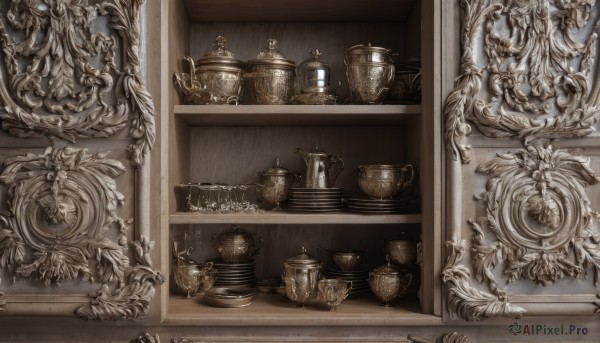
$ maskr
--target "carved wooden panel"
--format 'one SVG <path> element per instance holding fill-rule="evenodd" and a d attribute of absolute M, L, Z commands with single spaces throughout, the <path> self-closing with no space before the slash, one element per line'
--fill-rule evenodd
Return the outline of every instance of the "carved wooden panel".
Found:
<path fill-rule="evenodd" d="M 463 10 L 462 52 L 459 74 L 454 91 L 448 96 L 445 109 L 446 123 L 446 146 L 455 159 L 459 158 L 466 164 L 469 160 L 467 135 L 472 131 L 473 124 L 485 136 L 497 138 L 517 137 L 526 142 L 536 138 L 581 137 L 591 134 L 600 115 L 600 71 L 594 66 L 599 25 L 597 11 L 592 10 L 595 0 L 550 0 L 534 1 L 458 0 Z"/>
<path fill-rule="evenodd" d="M 147 314 L 157 287 L 166 279 L 153 265 L 150 255 L 155 243 L 150 239 L 148 194 L 150 166 L 149 153 L 155 142 L 154 104 L 143 78 L 140 17 L 145 0 L 36 0 L 32 1 L 2 0 L 0 4 L 0 103 L 0 118 L 3 130 L 0 134 L 0 233 L 0 310 L 5 309 L 4 314 L 38 314 L 49 308 L 48 314 L 62 315 L 71 314 L 86 319 L 134 319 Z"/>
<path fill-rule="evenodd" d="M 0 109 L 3 129 L 18 137 L 41 135 L 56 137 L 72 142 L 77 138 L 109 137 L 129 126 L 130 136 L 136 140 L 129 148 L 134 166 L 140 166 L 145 156 L 155 143 L 154 106 L 140 73 L 141 63 L 139 53 L 140 38 L 139 13 L 144 0 L 115 0 L 92 4 L 87 1 L 54 1 L 46 0 L 28 1 L 12 0 L 3 6 L 4 10 L 0 19 L 0 43 L 2 47 L 4 65 L 0 74 L 0 95 L 3 105 Z"/>
<path fill-rule="evenodd" d="M 600 190 L 596 185 L 600 180 L 597 174 L 600 166 L 597 135 L 593 135 L 600 111 L 600 70 L 597 63 L 597 35 L 600 28 L 600 5 L 594 1 L 574 0 L 511 1 L 459 0 L 462 18 L 460 71 L 454 89 L 448 96 L 445 107 L 447 152 L 449 156 L 449 212 L 446 264 L 442 275 L 447 317 L 474 321 L 492 317 L 520 317 L 524 315 L 565 314 L 589 315 L 600 314 L 600 230 L 597 220 L 600 216 Z"/>

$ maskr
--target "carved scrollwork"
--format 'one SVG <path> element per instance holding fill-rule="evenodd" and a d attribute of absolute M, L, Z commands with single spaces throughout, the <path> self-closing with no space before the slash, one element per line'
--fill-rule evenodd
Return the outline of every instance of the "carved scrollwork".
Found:
<path fill-rule="evenodd" d="M 159 270 L 152 268 L 151 261 L 149 255 L 150 251 L 154 246 L 154 242 L 149 240 L 146 236 L 142 236 L 140 241 L 135 241 L 130 244 L 134 247 L 135 257 L 138 265 L 128 268 L 125 272 L 125 282 L 123 286 L 115 288 L 111 290 L 108 284 L 104 284 L 99 292 L 93 295 L 91 303 L 87 305 L 80 306 L 76 311 L 76 315 L 84 319 L 106 320 L 135 319 L 148 312 L 151 301 L 154 296 L 156 286 L 164 284 L 165 278 Z"/>
<path fill-rule="evenodd" d="M 526 143 L 535 138 L 580 137 L 593 133 L 593 126 L 600 116 L 600 69 L 596 67 L 596 75 L 592 75 L 598 30 L 600 26 L 599 18 L 590 15 L 594 0 L 577 0 L 569 1 L 553 0 L 531 1 L 493 0 L 460 0 L 463 11 L 462 56 L 460 63 L 460 74 L 456 81 L 455 88 L 448 97 L 445 108 L 446 124 L 446 146 L 456 160 L 460 157 L 463 163 L 469 163 L 468 148 L 465 138 L 471 131 L 470 120 L 487 137 L 516 137 L 524 139 Z M 475 52 L 482 51 L 483 55 Z"/>
<path fill-rule="evenodd" d="M 477 167 L 477 172 L 491 176 L 485 191 L 477 198 L 485 204 L 485 216 L 471 221 L 474 232 L 473 239 L 472 256 L 476 278 L 481 282 L 486 281 L 491 291 L 496 292 L 497 286 L 492 271 L 500 263 L 505 262 L 504 272 L 508 277 L 508 281 L 519 280 L 528 280 L 545 285 L 567 277 L 584 279 L 590 266 L 594 272 L 596 286 L 600 285 L 600 233 L 594 223 L 600 214 L 591 210 L 590 203 L 585 191 L 587 186 L 598 183 L 600 179 L 589 167 L 589 158 L 560 149 L 556 149 L 550 144 L 546 146 L 529 146 L 514 153 L 503 154 Z M 484 226 L 496 235 L 496 241 L 486 242 L 483 231 Z"/>
<path fill-rule="evenodd" d="M 0 37 L 6 69 L 6 75 L 0 75 L 0 96 L 4 106 L 0 108 L 3 129 L 18 137 L 41 135 L 57 137 L 73 142 L 78 138 L 109 137 L 131 124 L 130 135 L 136 141 L 128 148 L 133 166 L 139 167 L 155 142 L 154 105 L 140 74 L 139 42 L 140 38 L 139 13 L 144 0 L 114 0 L 95 5 L 89 5 L 87 0 L 72 1 L 64 0 L 55 1 L 45 0 L 27 1 L 11 0 L 7 13 L 0 20 Z M 123 39 L 123 52 L 115 36 L 96 30 L 96 21 L 102 16 L 106 16 L 111 26 Z"/>
<path fill-rule="evenodd" d="M 470 270 L 465 266 L 461 264 L 465 248 L 465 241 L 458 242 L 449 240 L 446 244 L 450 250 L 442 276 L 449 314 L 452 318 L 458 317 L 468 321 L 478 321 L 483 318 L 498 317 L 506 317 L 519 318 L 527 311 L 523 308 L 510 304 L 507 296 L 504 292 L 499 292 L 495 295 L 477 289 L 471 286 L 470 281 Z"/>

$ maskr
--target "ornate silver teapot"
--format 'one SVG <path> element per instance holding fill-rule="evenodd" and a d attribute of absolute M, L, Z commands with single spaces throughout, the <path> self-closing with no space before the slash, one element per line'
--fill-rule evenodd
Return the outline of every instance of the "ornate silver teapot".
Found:
<path fill-rule="evenodd" d="M 339 155 L 330 155 L 317 149 L 312 152 L 307 152 L 298 147 L 296 152 L 302 156 L 306 166 L 305 180 L 304 184 L 306 188 L 314 189 L 331 188 L 339 175 L 344 170 L 344 165 L 343 161 Z M 340 164 L 340 169 L 334 174 L 330 176 L 330 168 L 339 162 Z"/>
<path fill-rule="evenodd" d="M 207 53 L 195 63 L 191 57 L 185 57 L 190 69 L 190 74 L 182 73 L 174 73 L 174 81 L 177 88 L 184 97 L 184 103 L 189 104 L 238 104 L 242 85 L 242 75 L 245 70 L 245 66 L 243 62 L 234 58 L 234 54 L 225 48 L 225 38 L 218 35 L 215 39 L 215 49 Z"/>

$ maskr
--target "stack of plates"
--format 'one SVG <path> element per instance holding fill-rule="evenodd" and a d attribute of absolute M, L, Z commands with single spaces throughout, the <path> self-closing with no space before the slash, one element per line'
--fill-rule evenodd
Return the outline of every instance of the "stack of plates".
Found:
<path fill-rule="evenodd" d="M 217 278 L 213 287 L 253 287 L 255 279 L 255 262 L 252 260 L 246 262 L 234 263 L 227 263 L 221 260 L 213 261 L 213 268 L 217 270 L 218 272 Z"/>
<path fill-rule="evenodd" d="M 344 205 L 343 188 L 325 188 L 321 189 L 301 188 L 291 188 L 289 197 L 287 203 L 287 209 L 295 211 L 321 212 L 334 211 L 340 210 Z"/>
<path fill-rule="evenodd" d="M 336 269 L 330 269 L 325 271 L 325 274 L 330 278 L 340 278 L 352 282 L 352 288 L 349 295 L 354 295 L 362 293 L 370 290 L 368 283 L 368 278 L 369 270 L 343 271 Z"/>
<path fill-rule="evenodd" d="M 385 199 L 372 199 L 357 197 L 351 197 L 348 201 L 348 208 L 350 211 L 364 213 L 383 214 L 406 213 L 414 209 L 414 205 L 415 200 L 407 197 L 403 198 Z"/>

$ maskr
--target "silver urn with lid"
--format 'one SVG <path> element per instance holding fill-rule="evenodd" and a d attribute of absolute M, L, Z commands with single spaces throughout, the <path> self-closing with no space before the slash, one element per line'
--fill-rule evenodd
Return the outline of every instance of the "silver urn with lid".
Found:
<path fill-rule="evenodd" d="M 233 53 L 226 49 L 225 45 L 226 41 L 224 37 L 216 36 L 214 44 L 214 49 L 208 52 L 195 63 L 191 57 L 184 57 L 190 68 L 190 74 L 174 74 L 175 85 L 184 96 L 184 103 L 189 104 L 238 104 L 242 88 L 242 75 L 246 71 L 244 62 L 235 58 Z"/>
<path fill-rule="evenodd" d="M 300 90 L 300 94 L 293 97 L 293 103 L 298 104 L 320 105 L 323 104 L 336 104 L 338 97 L 330 88 L 330 67 L 328 62 L 322 58 L 322 54 L 319 49 L 309 51 L 311 57 L 301 63 L 298 68 L 298 75 Z"/>
<path fill-rule="evenodd" d="M 369 45 L 357 45 L 350 48 L 346 51 L 345 59 L 345 63 L 347 67 L 347 76 L 350 92 L 350 102 L 358 104 L 380 104 L 387 96 L 394 79 L 394 65 L 391 58 L 390 50 L 382 47 L 377 47 Z"/>
<path fill-rule="evenodd" d="M 284 263 L 284 271 L 283 279 L 285 286 L 285 291 L 288 298 L 300 307 L 305 306 L 308 301 L 317 296 L 318 290 L 318 282 L 320 278 L 323 264 L 311 255 L 307 253 L 303 246 L 301 253 L 287 259 Z"/>
<path fill-rule="evenodd" d="M 294 94 L 294 88 L 296 75 L 295 72 L 296 66 L 294 62 L 286 58 L 278 49 L 278 42 L 274 39 L 268 39 L 267 44 L 267 49 L 259 53 L 255 59 L 248 61 L 248 65 L 250 69 L 249 73 L 244 74 L 244 98 L 251 104 L 289 104 Z"/>

